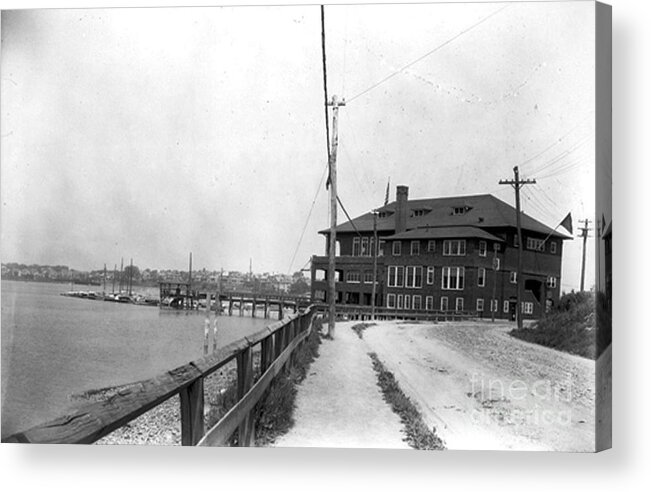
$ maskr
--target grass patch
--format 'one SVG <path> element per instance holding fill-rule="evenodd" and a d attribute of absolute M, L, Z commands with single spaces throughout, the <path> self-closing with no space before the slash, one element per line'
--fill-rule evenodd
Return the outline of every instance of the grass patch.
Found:
<path fill-rule="evenodd" d="M 389 403 L 392 409 L 400 418 L 405 428 L 406 436 L 405 440 L 412 448 L 420 450 L 440 450 L 445 449 L 444 443 L 436 434 L 435 428 L 429 429 L 425 423 L 420 413 L 415 405 L 403 392 L 399 386 L 393 374 L 385 368 L 375 353 L 368 353 L 373 362 L 373 367 L 377 374 L 378 382 L 383 394 L 384 400 Z"/>
<path fill-rule="evenodd" d="M 317 318 L 312 331 L 302 346 L 295 353 L 295 364 L 286 371 L 277 375 L 258 404 L 254 407 L 253 414 L 255 421 L 255 446 L 267 446 L 280 436 L 290 430 L 294 423 L 293 416 L 297 386 L 306 376 L 310 365 L 318 355 L 318 348 L 321 342 L 321 319 Z M 237 393 L 237 374 L 235 369 L 230 376 L 230 382 L 211 405 L 206 420 L 206 429 L 211 428 L 238 402 Z M 255 378 L 254 383 L 261 375 L 259 371 L 259 353 L 255 353 L 253 362 Z M 236 430 L 226 446 L 238 446 L 238 433 Z"/>
<path fill-rule="evenodd" d="M 372 326 L 376 326 L 376 323 L 359 323 L 352 326 L 351 329 L 356 332 L 356 333 L 361 340 L 363 337 L 363 333 L 367 328 Z"/>
<path fill-rule="evenodd" d="M 321 319 L 317 318 L 314 322 L 313 330 L 307 338 L 305 343 L 296 351 L 295 363 L 289 370 L 278 375 L 271 384 L 264 397 L 254 409 L 255 427 L 255 446 L 267 446 L 275 441 L 279 437 L 289 431 L 294 424 L 293 416 L 295 408 L 295 400 L 297 392 L 297 386 L 306 376 L 310 365 L 318 356 L 318 351 L 321 340 Z"/>
<path fill-rule="evenodd" d="M 562 296 L 559 303 L 545 317 L 533 324 L 530 328 L 514 329 L 509 332 L 510 335 L 525 341 L 538 344 L 591 359 L 596 359 L 596 336 L 595 303 L 594 294 L 590 292 L 573 292 Z"/>

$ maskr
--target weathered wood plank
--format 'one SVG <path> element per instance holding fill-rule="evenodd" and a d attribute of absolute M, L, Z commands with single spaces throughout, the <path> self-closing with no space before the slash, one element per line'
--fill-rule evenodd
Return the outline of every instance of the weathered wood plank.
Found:
<path fill-rule="evenodd" d="M 69 414 L 19 433 L 15 439 L 11 435 L 5 442 L 89 444 L 108 434 L 163 402 L 174 395 L 201 376 L 200 371 L 190 363 L 150 380 L 144 381 L 138 387 L 123 391 L 105 401 L 82 404 Z"/>
<path fill-rule="evenodd" d="M 196 445 L 203 436 L 204 432 L 204 379 L 200 378 L 195 381 L 180 391 L 181 418 L 182 438 L 182 446 L 191 446 Z"/>
<path fill-rule="evenodd" d="M 251 387 L 253 380 L 253 372 L 251 350 L 250 346 L 239 354 L 237 359 L 238 385 L 238 400 L 241 400 Z M 251 443 L 251 416 L 249 411 L 245 416 L 240 425 L 238 432 L 239 436 L 238 441 L 240 447 L 248 447 Z"/>

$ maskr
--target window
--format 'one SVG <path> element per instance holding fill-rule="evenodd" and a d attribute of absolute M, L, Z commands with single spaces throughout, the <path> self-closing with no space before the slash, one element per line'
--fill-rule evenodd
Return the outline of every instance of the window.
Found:
<path fill-rule="evenodd" d="M 457 299 L 456 297 L 455 310 L 458 311 L 463 311 L 464 305 L 464 299 L 460 297 L 458 297 Z"/>
<path fill-rule="evenodd" d="M 364 236 L 361 240 L 361 256 L 368 256 L 369 254 L 369 238 Z"/>
<path fill-rule="evenodd" d="M 479 268 L 478 271 L 478 285 L 479 287 L 483 287 L 485 286 L 486 274 L 486 269 L 484 268 Z"/>
<path fill-rule="evenodd" d="M 374 256 L 375 254 L 375 238 L 371 237 L 369 240 L 369 256 Z"/>
<path fill-rule="evenodd" d="M 368 283 L 372 284 L 373 282 L 373 273 L 371 272 L 365 272 L 364 277 L 364 283 Z"/>
<path fill-rule="evenodd" d="M 427 248 L 427 252 L 430 253 L 434 253 L 435 251 L 435 247 L 436 243 L 435 240 L 429 240 L 428 243 Z"/>
<path fill-rule="evenodd" d="M 443 256 L 465 256 L 466 252 L 466 240 L 445 240 L 443 244 Z"/>
<path fill-rule="evenodd" d="M 517 272 L 512 272 L 514 271 L 510 272 L 510 283 L 517 283 Z"/>
<path fill-rule="evenodd" d="M 353 283 L 359 283 L 360 281 L 360 272 L 355 272 L 351 271 L 346 273 L 346 282 Z"/>
<path fill-rule="evenodd" d="M 378 256 L 384 256 L 384 250 L 386 242 L 383 240 L 379 240 L 378 243 L 379 247 Z"/>
<path fill-rule="evenodd" d="M 397 309 L 403 309 L 403 296 L 404 295 L 401 294 L 397 295 Z"/>
<path fill-rule="evenodd" d="M 491 299 L 491 312 L 497 312 L 498 310 L 498 300 L 496 299 Z"/>
<path fill-rule="evenodd" d="M 431 266 L 427 268 L 427 284 L 429 285 L 433 285 L 434 283 L 434 276 L 435 268 L 432 266 Z"/>
<path fill-rule="evenodd" d="M 493 250 L 498 252 L 501 250 L 501 246 L 500 243 L 494 243 L 493 246 Z"/>
<path fill-rule="evenodd" d="M 422 266 L 406 266 L 406 282 L 405 287 L 412 288 L 422 288 Z"/>
<path fill-rule="evenodd" d="M 550 243 L 550 252 L 551 254 L 555 254 L 556 253 L 557 243 L 553 241 L 551 242 Z"/>
<path fill-rule="evenodd" d="M 442 267 L 442 289 L 447 290 L 463 290 L 464 286 L 464 277 L 465 271 L 464 267 Z"/>
<path fill-rule="evenodd" d="M 547 287 L 552 288 L 556 288 L 557 281 L 556 277 L 553 277 L 551 276 L 547 278 Z"/>
<path fill-rule="evenodd" d="M 404 298 L 404 307 L 406 310 L 410 310 L 411 308 L 411 296 L 409 295 L 405 295 Z"/>
<path fill-rule="evenodd" d="M 453 215 L 462 215 L 471 210 L 471 207 L 467 206 L 462 206 L 460 207 L 453 207 Z"/>
<path fill-rule="evenodd" d="M 387 308 L 394 309 L 396 308 L 396 295 L 394 294 L 388 294 L 387 297 Z"/>
<path fill-rule="evenodd" d="M 447 311 L 448 309 L 448 297 L 444 296 L 442 298 L 441 296 L 440 307 L 441 311 Z"/>
<path fill-rule="evenodd" d="M 421 254 L 420 253 L 420 242 L 418 241 L 411 241 L 411 254 L 412 256 Z"/>
<path fill-rule="evenodd" d="M 421 310 L 422 308 L 421 300 L 421 296 L 419 295 L 414 295 L 412 301 L 412 306 L 413 310 Z"/>
<path fill-rule="evenodd" d="M 420 217 L 426 215 L 429 211 L 430 210 L 424 209 L 415 209 L 410 212 L 411 217 Z"/>
<path fill-rule="evenodd" d="M 486 241 L 481 240 L 480 242 L 479 240 L 479 256 L 486 257 L 487 253 L 487 245 Z"/>
<path fill-rule="evenodd" d="M 427 296 L 426 298 L 426 302 L 425 309 L 428 310 L 433 310 L 434 308 L 434 300 L 433 296 Z"/>
<path fill-rule="evenodd" d="M 484 299 L 482 298 L 478 298 L 476 301 L 476 310 L 479 312 L 483 312 L 484 310 Z"/>
<path fill-rule="evenodd" d="M 388 266 L 388 287 L 403 287 L 404 283 L 404 266 Z"/>
<path fill-rule="evenodd" d="M 500 270 L 500 258 L 494 258 L 492 263 L 493 269 L 493 270 L 497 271 Z"/>
<path fill-rule="evenodd" d="M 514 237 L 513 243 L 515 248 L 519 247 L 519 239 L 517 234 L 515 234 Z"/>
<path fill-rule="evenodd" d="M 544 251 L 544 240 L 535 238 L 528 237 L 527 240 L 527 249 L 531 250 L 540 251 Z"/>
<path fill-rule="evenodd" d="M 533 303 L 531 302 L 524 302 L 521 304 L 522 308 L 521 309 L 524 314 L 533 314 Z"/>
<path fill-rule="evenodd" d="M 400 256 L 401 254 L 401 242 L 399 241 L 394 241 L 393 243 L 393 247 L 392 254 L 395 256 Z"/>
<path fill-rule="evenodd" d="M 503 304 L 503 312 L 505 313 L 509 313 L 509 301 L 507 301 L 505 300 Z"/>
<path fill-rule="evenodd" d="M 356 237 L 354 238 L 353 239 L 353 248 L 352 255 L 355 256 L 360 256 L 360 237 Z"/>

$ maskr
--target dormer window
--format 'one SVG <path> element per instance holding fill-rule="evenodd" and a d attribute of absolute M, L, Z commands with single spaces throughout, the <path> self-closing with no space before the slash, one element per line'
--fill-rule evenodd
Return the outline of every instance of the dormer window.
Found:
<path fill-rule="evenodd" d="M 452 211 L 452 215 L 458 216 L 459 215 L 463 215 L 465 214 L 473 208 L 471 207 L 466 205 L 464 206 L 457 206 L 453 207 Z"/>
<path fill-rule="evenodd" d="M 378 214 L 379 218 L 386 218 L 392 215 L 394 213 L 391 211 L 380 211 Z"/>
<path fill-rule="evenodd" d="M 427 209 L 412 209 L 410 213 L 410 216 L 413 217 L 419 217 L 424 216 L 431 210 Z"/>

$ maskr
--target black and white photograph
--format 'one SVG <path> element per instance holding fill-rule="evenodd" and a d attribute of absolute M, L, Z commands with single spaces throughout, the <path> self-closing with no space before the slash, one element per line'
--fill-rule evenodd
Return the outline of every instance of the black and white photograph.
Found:
<path fill-rule="evenodd" d="M 1 284 L 2 443 L 228 447 L 596 452 L 612 447 L 612 266 L 611 7 L 584 1 L 110 8 L 7 9 L 1 12 Z"/>

